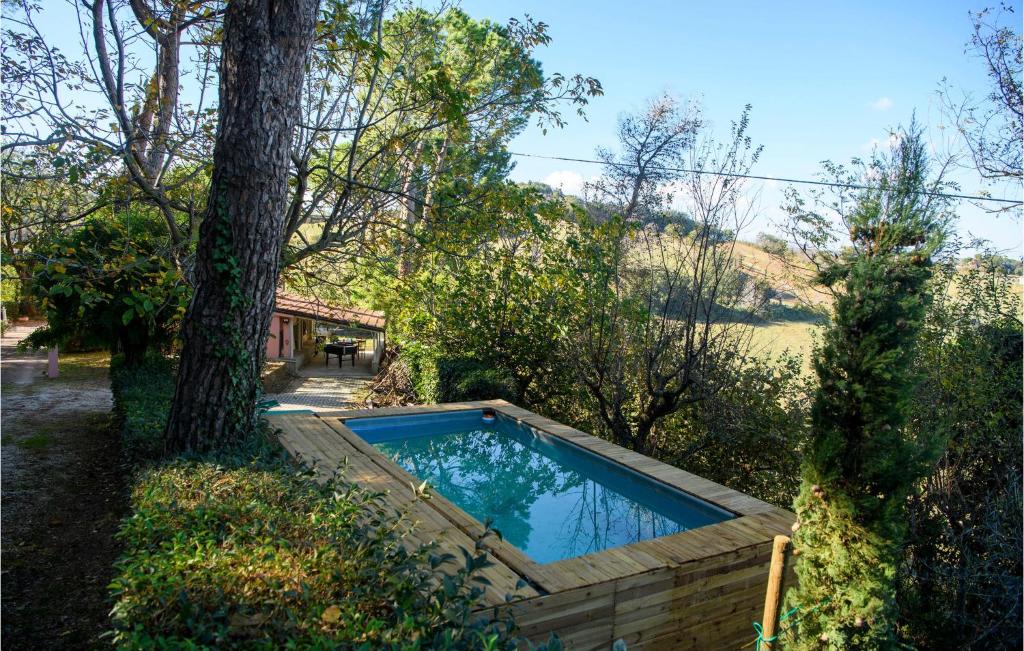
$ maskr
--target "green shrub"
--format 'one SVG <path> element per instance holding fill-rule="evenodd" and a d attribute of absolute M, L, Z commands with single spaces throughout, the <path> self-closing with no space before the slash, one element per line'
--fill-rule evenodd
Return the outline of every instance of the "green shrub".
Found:
<path fill-rule="evenodd" d="M 515 381 L 511 374 L 501 369 L 492 368 L 476 360 L 465 358 L 450 358 L 436 361 L 436 366 L 438 375 L 437 392 L 439 402 L 451 402 L 496 399 L 515 401 L 516 391 Z"/>
<path fill-rule="evenodd" d="M 155 234 L 156 226 L 128 218 L 125 223 L 91 218 L 73 230 L 55 237 L 37 249 L 31 292 L 45 312 L 47 325 L 33 332 L 24 342 L 35 349 L 76 340 L 87 346 L 102 344 L 110 350 L 119 350 L 125 355 L 125 364 L 131 366 L 143 363 L 147 351 L 165 347 L 171 342 L 188 300 L 190 289 L 171 262 L 163 256 L 162 240 Z"/>
<path fill-rule="evenodd" d="M 403 347 L 400 354 L 400 359 L 408 369 L 410 378 L 417 400 L 423 403 L 434 403 L 439 402 L 438 385 L 439 377 L 437 356 L 430 348 L 416 344 L 410 344 Z"/>
<path fill-rule="evenodd" d="M 907 501 L 941 452 L 940 432 L 929 431 L 915 437 L 907 427 L 918 415 L 914 399 L 919 384 L 915 356 L 931 297 L 932 257 L 941 248 L 947 220 L 939 205 L 922 199 L 921 193 L 930 188 L 926 147 L 920 131 L 911 125 L 888 159 L 872 161 L 879 187 L 858 192 L 856 205 L 845 218 L 852 244 L 820 270 L 819 279 L 834 294 L 833 317 L 814 356 L 814 369 L 820 381 L 812 402 L 810 436 L 804 449 L 801 489 L 794 505 L 798 520 L 793 539 L 797 587 L 787 593 L 788 607 L 801 607 L 795 639 L 784 646 L 788 649 L 897 649 L 897 573 L 902 562 L 908 526 Z"/>
<path fill-rule="evenodd" d="M 164 429 L 174 390 L 173 366 L 171 360 L 159 355 L 148 355 L 139 366 L 126 366 L 122 356 L 114 357 L 111 361 L 110 373 L 113 398 L 113 410 L 122 435 L 122 447 L 129 461 L 136 463 L 159 459 L 164 451 Z"/>
<path fill-rule="evenodd" d="M 424 403 L 439 403 L 502 398 L 514 402 L 517 394 L 515 378 L 506 370 L 492 367 L 478 360 L 464 357 L 442 357 L 428 347 L 416 344 L 410 344 L 402 349 L 400 358 L 408 370 L 417 401 Z"/>
<path fill-rule="evenodd" d="M 960 271 L 948 267 L 938 282 L 936 302 L 931 306 L 915 365 L 922 379 L 914 395 L 915 417 L 908 424 L 908 432 L 915 438 L 938 436 L 946 443 L 943 453 L 908 505 L 910 527 L 900 577 L 901 633 L 915 648 L 1002 649 L 1020 644 L 1022 609 L 1022 468 L 1022 345 L 1021 302 L 1009 280 L 997 268 L 973 267 Z"/>
<path fill-rule="evenodd" d="M 689 404 L 664 420 L 655 456 L 661 460 L 783 508 L 789 508 L 799 489 L 800 477 L 800 454 L 808 434 L 808 406 L 813 388 L 810 381 L 801 374 L 802 361 L 799 357 L 784 355 L 777 358 L 757 357 L 717 369 L 721 389 L 706 399 Z"/>
<path fill-rule="evenodd" d="M 122 648 L 361 648 L 511 648 L 510 622 L 470 621 L 470 613 L 483 589 L 476 571 L 490 564 L 480 547 L 466 552 L 466 568 L 446 573 L 442 567 L 452 559 L 426 547 L 410 546 L 401 533 L 399 515 L 385 507 L 378 497 L 338 478 L 321 485 L 299 472 L 270 445 L 250 445 L 250 449 L 197 458 L 175 460 L 142 473 L 132 492 L 133 512 L 119 532 L 127 552 L 117 564 L 117 576 L 112 583 L 114 643 Z"/>

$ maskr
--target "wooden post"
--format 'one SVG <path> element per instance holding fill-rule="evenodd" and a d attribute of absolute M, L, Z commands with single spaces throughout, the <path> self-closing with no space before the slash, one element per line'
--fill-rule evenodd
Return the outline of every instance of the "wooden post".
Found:
<path fill-rule="evenodd" d="M 58 357 L 58 348 L 56 345 L 48 349 L 48 361 L 47 378 L 56 378 L 59 376 Z"/>
<path fill-rule="evenodd" d="M 762 622 L 762 636 L 763 640 L 761 648 L 766 649 L 772 649 L 771 639 L 776 635 L 782 591 L 782 585 L 785 568 L 786 555 L 790 541 L 789 537 L 782 535 L 778 535 L 774 537 L 773 552 L 771 561 Z"/>

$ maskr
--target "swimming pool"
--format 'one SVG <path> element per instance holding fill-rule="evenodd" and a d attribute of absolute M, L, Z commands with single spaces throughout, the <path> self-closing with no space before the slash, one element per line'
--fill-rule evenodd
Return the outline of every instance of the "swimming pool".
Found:
<path fill-rule="evenodd" d="M 541 564 L 553 562 L 721 522 L 735 517 L 732 513 L 561 439 L 500 414 L 493 424 L 484 424 L 481 410 L 351 419 L 345 425 L 393 461 L 478 520 L 491 522 L 504 538 Z"/>

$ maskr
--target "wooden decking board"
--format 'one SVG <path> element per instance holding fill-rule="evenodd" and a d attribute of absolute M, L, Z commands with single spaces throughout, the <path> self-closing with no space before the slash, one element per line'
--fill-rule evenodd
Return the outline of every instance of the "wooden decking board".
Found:
<path fill-rule="evenodd" d="M 302 461 L 311 464 L 323 481 L 329 478 L 346 463 L 346 458 L 340 449 L 326 450 L 319 448 L 316 442 L 311 438 L 306 430 L 306 424 L 303 419 L 290 415 L 276 418 L 276 423 L 279 427 L 286 428 L 287 435 L 280 436 L 282 443 L 286 449 Z"/>
<path fill-rule="evenodd" d="M 344 410 L 340 418 L 344 421 L 358 418 L 371 417 L 382 417 L 408 415 L 426 413 L 438 413 L 462 411 L 480 409 L 489 404 L 489 400 L 482 402 L 449 403 L 441 405 L 414 405 L 402 407 L 391 407 L 367 409 Z"/>
<path fill-rule="evenodd" d="M 494 564 L 482 573 L 493 584 L 487 588 L 476 616 L 487 617 L 494 611 L 514 613 L 522 632 L 535 642 L 544 641 L 552 631 L 575 649 L 607 649 L 616 638 L 624 638 L 631 649 L 734 648 L 752 638 L 750 622 L 759 619 L 774 535 L 788 532 L 794 515 L 726 487 L 499 400 L 372 410 L 321 410 L 314 414 L 293 414 L 274 417 L 274 423 L 283 429 L 282 442 L 290 452 L 316 464 L 321 480 L 344 464 L 346 479 L 380 493 L 386 505 L 408 515 L 407 544 L 435 543 L 440 551 L 456 555 L 451 568 L 461 567 L 460 547 L 471 551 L 484 526 L 439 494 L 423 501 L 408 484 L 420 482 L 350 430 L 344 423 L 359 418 L 462 411 L 490 407 L 542 433 L 565 441 L 737 514 L 735 518 L 704 527 L 542 565 L 535 562 L 516 547 L 493 538 L 486 541 L 486 552 Z M 515 602 L 506 603 L 507 593 L 517 593 Z"/>
<path fill-rule="evenodd" d="M 486 577 L 490 582 L 491 586 L 485 586 L 487 602 L 493 605 L 505 603 L 506 595 L 513 594 L 521 598 L 525 598 L 538 596 L 538 592 L 529 586 L 519 585 L 521 577 L 512 569 L 492 557 L 493 565 L 482 570 L 479 575 Z M 464 549 L 474 554 L 474 541 L 456 527 L 451 527 L 436 533 L 436 540 L 449 548 Z M 455 563 L 461 566 L 463 555 L 459 552 L 455 552 Z"/>

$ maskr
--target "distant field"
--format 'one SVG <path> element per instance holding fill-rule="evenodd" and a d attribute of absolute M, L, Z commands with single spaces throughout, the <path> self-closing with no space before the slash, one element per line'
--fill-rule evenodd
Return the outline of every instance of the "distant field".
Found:
<path fill-rule="evenodd" d="M 737 242 L 735 252 L 739 266 L 748 273 L 766 280 L 778 291 L 788 296 L 784 304 L 796 313 L 813 306 L 818 309 L 828 304 L 830 296 L 814 287 L 810 281 L 814 273 L 807 263 L 799 261 L 798 256 L 794 255 L 785 262 L 765 252 L 752 243 Z M 820 331 L 820 325 L 806 316 L 802 318 L 772 320 L 755 327 L 752 345 L 755 354 L 777 356 L 785 352 L 802 356 L 804 373 L 811 373 L 810 361 L 816 332 Z"/>
<path fill-rule="evenodd" d="M 778 290 L 792 295 L 783 304 L 798 311 L 802 307 L 813 306 L 817 309 L 828 307 L 830 300 L 829 294 L 812 286 L 813 271 L 805 264 L 798 263 L 795 255 L 786 264 L 751 243 L 737 242 L 735 252 L 740 266 L 747 272 L 765 279 Z M 813 349 L 815 334 L 821 331 L 820 325 L 807 320 L 793 320 L 781 319 L 767 322 L 756 327 L 753 340 L 754 351 L 760 354 L 778 355 L 786 351 L 803 356 L 805 372 L 811 373 L 810 360 Z M 1024 298 L 1024 278 L 1011 276 L 1006 281 L 1011 293 L 1019 298 Z M 948 288 L 955 297 L 957 290 L 955 283 Z"/>
<path fill-rule="evenodd" d="M 755 328 L 752 344 L 754 354 L 777 356 L 787 351 L 792 354 L 799 354 L 803 359 L 803 367 L 805 372 L 810 372 L 810 357 L 813 350 L 814 333 L 820 331 L 820 325 L 812 323 L 796 321 L 797 322 L 769 322 Z"/>
<path fill-rule="evenodd" d="M 828 303 L 830 299 L 829 295 L 814 286 L 811 282 L 816 272 L 809 263 L 797 254 L 790 255 L 785 261 L 762 250 L 754 244 L 738 241 L 735 245 L 734 254 L 736 262 L 742 270 L 756 278 L 766 281 L 778 291 L 790 297 L 786 302 L 808 306 L 817 306 Z"/>

